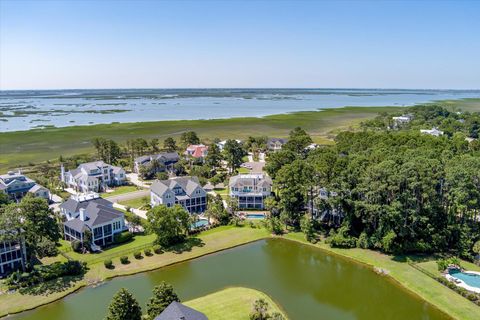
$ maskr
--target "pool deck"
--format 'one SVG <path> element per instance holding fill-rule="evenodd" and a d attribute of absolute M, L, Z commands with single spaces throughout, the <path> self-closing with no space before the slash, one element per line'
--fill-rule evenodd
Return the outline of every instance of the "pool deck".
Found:
<path fill-rule="evenodd" d="M 474 287 L 467 284 L 462 280 L 455 277 L 449 274 L 446 274 L 445 277 L 450 281 L 456 284 L 456 285 L 472 292 L 479 293 L 480 293 L 480 288 L 478 287 Z M 480 276 L 480 272 L 470 271 L 465 271 L 462 273 L 471 274 L 475 274 L 479 276 Z"/>

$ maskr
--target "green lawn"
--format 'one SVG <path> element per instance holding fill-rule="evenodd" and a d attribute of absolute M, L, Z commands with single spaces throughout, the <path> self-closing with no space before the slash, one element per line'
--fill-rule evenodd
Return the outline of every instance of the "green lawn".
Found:
<path fill-rule="evenodd" d="M 480 308 L 470 301 L 421 272 L 412 267 L 406 262 L 406 258 L 402 256 L 397 257 L 370 250 L 356 248 L 350 249 L 331 248 L 329 245 L 323 242 L 315 244 L 308 244 L 371 266 L 377 267 L 388 270 L 390 276 L 403 286 L 448 314 L 455 319 L 469 320 L 480 319 Z M 284 236 L 289 239 L 306 243 L 303 233 L 291 233 Z M 431 262 L 435 269 L 436 270 L 436 262 Z"/>
<path fill-rule="evenodd" d="M 120 204 L 131 207 L 132 208 L 137 208 L 137 209 L 145 205 L 144 196 L 141 197 L 124 201 L 120 201 L 119 204 Z"/>
<path fill-rule="evenodd" d="M 250 173 L 250 170 L 246 168 L 242 167 L 241 167 L 237 170 L 239 174 L 246 174 Z"/>
<path fill-rule="evenodd" d="M 259 291 L 253 289 L 238 287 L 232 287 L 192 300 L 185 302 L 184 304 L 197 310 L 204 313 L 207 316 L 209 320 L 248 320 L 254 301 L 261 298 L 267 301 L 270 313 L 279 312 L 287 319 L 288 319 L 286 315 L 276 303 L 267 295 Z"/>
<path fill-rule="evenodd" d="M 109 197 L 118 195 L 131 192 L 136 191 L 138 190 L 137 186 L 132 186 L 129 185 L 125 186 L 121 186 L 114 188 L 114 191 L 112 192 L 106 192 L 101 194 L 103 198 L 104 197 Z"/>

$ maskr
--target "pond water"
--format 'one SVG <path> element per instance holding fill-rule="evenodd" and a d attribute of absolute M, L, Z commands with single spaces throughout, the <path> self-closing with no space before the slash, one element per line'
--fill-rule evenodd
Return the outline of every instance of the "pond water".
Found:
<path fill-rule="evenodd" d="M 59 127 L 118 122 L 138 122 L 168 120 L 184 120 L 241 117 L 259 117 L 274 114 L 351 106 L 407 106 L 437 100 L 480 97 L 480 91 L 468 90 L 424 90 L 382 89 L 113 89 L 109 90 L 64 90 L 0 91 L 0 132 L 26 130 L 51 126 Z"/>
<path fill-rule="evenodd" d="M 326 253 L 318 249 L 290 241 L 279 239 L 267 239 L 190 261 L 133 276 L 114 279 L 96 288 L 86 288 L 55 303 L 12 317 L 11 319 L 59 320 L 64 319 L 74 320 L 95 319 L 102 319 L 113 294 L 123 287 L 128 288 L 144 306 L 151 294 L 151 289 L 163 280 L 172 284 L 182 300 L 188 300 L 202 296 L 230 286 L 242 286 L 261 290 L 269 295 L 282 306 L 291 320 L 320 319 L 324 320 L 377 319 L 409 319 L 449 319 L 448 317 L 424 301 L 417 298 L 387 278 L 377 275 L 369 268 Z"/>

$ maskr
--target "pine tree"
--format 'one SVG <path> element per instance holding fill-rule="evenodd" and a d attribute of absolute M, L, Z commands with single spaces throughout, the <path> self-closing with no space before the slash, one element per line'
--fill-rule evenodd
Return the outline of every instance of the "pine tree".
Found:
<path fill-rule="evenodd" d="M 109 307 L 107 316 L 106 316 L 105 320 L 141 320 L 142 315 L 140 306 L 137 301 L 129 291 L 122 287 L 113 297 Z"/>
<path fill-rule="evenodd" d="M 153 289 L 153 296 L 147 304 L 147 313 L 150 319 L 153 319 L 163 312 L 166 308 L 171 303 L 175 301 L 180 302 L 180 300 L 177 295 L 174 291 L 172 285 L 163 282 L 159 285 Z"/>

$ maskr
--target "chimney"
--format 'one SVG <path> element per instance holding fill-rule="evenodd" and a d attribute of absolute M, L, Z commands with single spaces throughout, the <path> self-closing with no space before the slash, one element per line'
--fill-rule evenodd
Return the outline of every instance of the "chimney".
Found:
<path fill-rule="evenodd" d="M 81 221 L 85 221 L 86 219 L 85 213 L 85 209 L 84 208 L 80 208 L 79 213 L 80 213 L 79 218 Z"/>
<path fill-rule="evenodd" d="M 65 171 L 63 163 L 61 165 L 61 181 L 64 182 L 65 182 Z"/>

